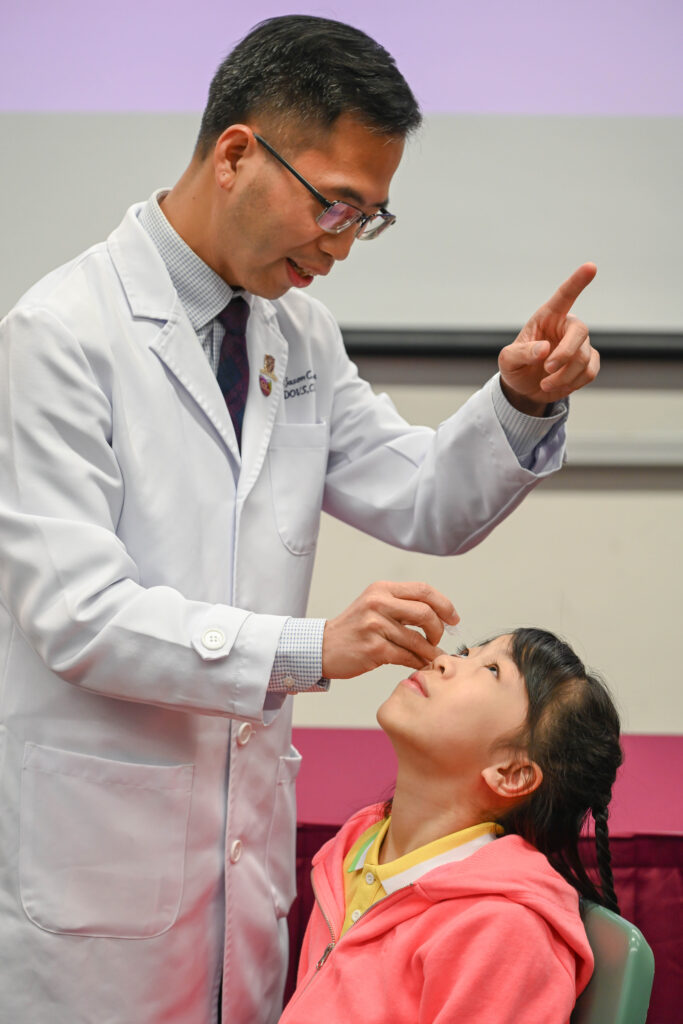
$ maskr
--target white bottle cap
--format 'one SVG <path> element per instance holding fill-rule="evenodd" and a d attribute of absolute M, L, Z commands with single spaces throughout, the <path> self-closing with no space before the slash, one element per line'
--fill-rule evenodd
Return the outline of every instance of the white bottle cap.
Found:
<path fill-rule="evenodd" d="M 444 636 L 441 641 L 441 645 L 445 650 L 444 643 L 447 635 L 453 638 L 453 641 L 448 640 L 448 647 L 456 649 L 467 646 L 462 630 L 462 624 L 453 625 L 446 623 L 442 620 L 444 628 Z M 450 654 L 450 651 L 445 652 Z"/>

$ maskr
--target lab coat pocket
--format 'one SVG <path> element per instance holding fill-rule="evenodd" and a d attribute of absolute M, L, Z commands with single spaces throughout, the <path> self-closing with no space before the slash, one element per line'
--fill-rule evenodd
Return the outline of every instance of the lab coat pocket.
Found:
<path fill-rule="evenodd" d="M 315 548 L 318 534 L 328 455 L 328 426 L 326 422 L 314 423 L 284 423 L 274 425 L 270 441 L 268 458 L 275 519 L 279 535 L 286 548 L 295 555 L 310 554 Z"/>
<path fill-rule="evenodd" d="M 50 932 L 126 938 L 147 938 L 169 930 L 178 913 L 183 885 L 185 849 L 193 775 L 193 765 L 169 766 L 127 763 L 26 743 L 24 758 L 21 797 L 20 871 L 21 898 L 26 915 L 39 927 Z"/>
<path fill-rule="evenodd" d="M 289 756 L 280 756 L 278 767 L 274 808 L 267 843 L 267 868 L 277 917 L 283 917 L 287 915 L 296 894 L 295 862 L 296 858 L 296 810 L 295 783 L 301 764 L 301 755 L 292 745 Z"/>

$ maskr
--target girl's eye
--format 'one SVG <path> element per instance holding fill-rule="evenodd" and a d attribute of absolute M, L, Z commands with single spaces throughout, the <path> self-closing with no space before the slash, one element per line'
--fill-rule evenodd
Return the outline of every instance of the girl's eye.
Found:
<path fill-rule="evenodd" d="M 468 648 L 465 646 L 460 646 L 456 652 L 457 656 L 463 657 L 467 657 L 470 653 Z"/>
<path fill-rule="evenodd" d="M 497 663 L 491 663 L 485 667 L 490 671 L 498 678 L 499 672 L 499 667 Z"/>

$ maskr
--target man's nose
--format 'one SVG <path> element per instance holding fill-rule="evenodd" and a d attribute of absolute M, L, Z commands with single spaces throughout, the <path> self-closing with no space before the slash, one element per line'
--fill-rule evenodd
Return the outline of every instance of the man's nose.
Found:
<path fill-rule="evenodd" d="M 355 240 L 356 225 L 351 225 L 339 234 L 332 234 L 327 232 L 323 232 L 319 245 L 321 250 L 332 257 L 336 261 L 346 259 Z"/>

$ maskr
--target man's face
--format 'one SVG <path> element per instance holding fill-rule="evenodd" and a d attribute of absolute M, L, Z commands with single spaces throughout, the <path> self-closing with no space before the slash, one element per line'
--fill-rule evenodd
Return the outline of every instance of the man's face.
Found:
<path fill-rule="evenodd" d="M 355 224 L 337 236 L 324 232 L 315 221 L 323 208 L 313 195 L 263 147 L 256 142 L 237 163 L 234 181 L 223 197 L 216 220 L 213 226 L 212 266 L 230 284 L 270 299 L 281 297 L 290 287 L 306 288 L 316 276 L 329 274 L 336 260 L 345 259 L 355 239 Z M 302 149 L 293 155 L 285 149 L 282 155 L 329 201 L 347 201 L 370 215 L 388 204 L 390 183 L 402 156 L 404 142 L 375 134 L 345 114 L 312 148 Z"/>

